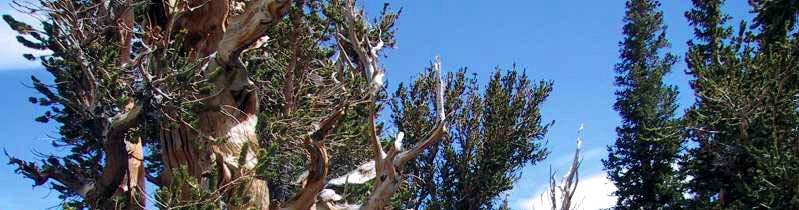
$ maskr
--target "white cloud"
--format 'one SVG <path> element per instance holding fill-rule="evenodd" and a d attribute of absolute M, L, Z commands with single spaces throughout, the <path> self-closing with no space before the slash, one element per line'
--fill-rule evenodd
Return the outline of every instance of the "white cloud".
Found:
<path fill-rule="evenodd" d="M 616 201 L 616 197 L 611 194 L 617 189 L 607 178 L 606 174 L 603 172 L 586 177 L 581 177 L 579 184 L 575 193 L 573 202 L 576 204 L 576 209 L 583 210 L 592 210 L 608 208 L 613 206 Z M 547 210 L 551 208 L 551 201 L 548 196 L 548 186 L 540 186 L 533 196 L 520 200 L 516 205 L 517 209 L 532 210 Z"/>

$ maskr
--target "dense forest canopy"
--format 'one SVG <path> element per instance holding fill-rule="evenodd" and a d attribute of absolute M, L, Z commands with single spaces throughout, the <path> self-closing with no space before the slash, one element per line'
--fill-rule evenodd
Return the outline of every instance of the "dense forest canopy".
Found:
<path fill-rule="evenodd" d="M 51 142 L 60 152 L 29 160 L 6 154 L 18 174 L 33 181 L 35 186 L 50 186 L 64 202 L 62 209 L 334 209 L 510 209 L 506 195 L 520 179 L 523 167 L 541 163 L 550 153 L 544 138 L 554 122 L 543 121 L 541 107 L 556 87 L 556 82 L 533 79 L 516 66 L 495 69 L 484 84 L 465 69 L 445 70 L 437 56 L 410 82 L 390 91 L 386 84 L 390 75 L 381 62 L 396 43 L 397 24 L 403 12 L 388 5 L 370 15 L 353 0 L 43 0 L 11 2 L 20 12 L 35 14 L 41 22 L 25 22 L 8 15 L 3 16 L 23 46 L 45 53 L 22 55 L 41 64 L 54 79 L 53 83 L 31 76 L 32 86 L 38 93 L 27 100 L 48 110 L 33 120 L 58 123 L 59 135 Z M 754 19 L 734 24 L 724 10 L 724 0 L 695 0 L 685 16 L 694 33 L 685 55 L 672 54 L 670 46 L 684 44 L 668 40 L 659 0 L 627 0 L 625 9 L 617 65 L 606 74 L 615 74 L 616 102 L 612 107 L 622 119 L 602 166 L 615 187 L 616 209 L 799 209 L 799 32 L 796 26 L 799 10 L 798 0 L 749 0 Z M 562 179 L 550 170 L 546 195 L 552 210 L 582 209 L 574 193 L 580 190 L 581 138 Z M 686 61 L 693 101 L 688 110 L 678 110 L 677 89 L 665 80 L 680 59 Z"/>

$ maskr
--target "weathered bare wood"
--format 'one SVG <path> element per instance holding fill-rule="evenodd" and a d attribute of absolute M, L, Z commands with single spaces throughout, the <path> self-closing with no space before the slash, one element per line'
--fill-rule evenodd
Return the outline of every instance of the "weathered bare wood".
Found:
<path fill-rule="evenodd" d="M 128 153 L 128 165 L 126 177 L 127 179 L 125 185 L 122 189 L 128 199 L 128 209 L 138 210 L 139 209 L 144 209 L 146 205 L 145 186 L 145 179 L 146 173 L 144 165 L 144 156 L 143 143 L 140 138 L 137 138 L 126 142 L 126 149 Z"/>
<path fill-rule="evenodd" d="M 209 76 L 214 88 L 211 97 L 206 103 L 211 107 L 219 107 L 214 111 L 207 111 L 200 114 L 200 129 L 203 137 L 211 138 L 203 141 L 210 149 L 211 156 L 223 176 L 219 186 L 228 186 L 223 190 L 232 189 L 243 194 L 232 194 L 228 196 L 242 196 L 250 199 L 239 205 L 230 205 L 228 209 L 267 209 L 269 205 L 269 195 L 265 180 L 255 178 L 253 169 L 258 163 L 255 152 L 259 144 L 255 130 L 257 121 L 258 99 L 251 81 L 239 58 L 241 52 L 263 37 L 269 28 L 279 21 L 285 14 L 289 1 L 285 0 L 262 0 L 249 2 L 243 14 L 228 18 L 229 24 L 225 27 L 224 32 L 216 46 L 216 50 L 212 55 L 203 70 Z M 206 168 L 212 163 L 205 163 Z M 213 141 L 221 141 L 217 143 L 209 143 Z"/>
<path fill-rule="evenodd" d="M 437 74 L 439 83 L 437 104 L 439 115 L 439 121 L 430 135 L 423 141 L 407 150 L 403 150 L 402 146 L 402 142 L 404 135 L 402 132 L 398 132 L 392 146 L 386 154 L 379 145 L 376 137 L 372 138 L 373 149 L 376 149 L 375 154 L 379 154 L 380 157 L 375 156 L 375 161 L 377 177 L 375 181 L 375 185 L 366 204 L 361 207 L 361 209 L 368 210 L 377 210 L 384 209 L 388 201 L 396 191 L 402 181 L 402 170 L 407 162 L 415 158 L 423 151 L 436 143 L 447 133 L 445 112 L 443 104 L 443 96 L 444 92 L 440 69 L 440 62 L 437 58 L 433 70 Z M 374 119 L 370 122 L 374 123 Z"/>
<path fill-rule="evenodd" d="M 226 209 L 269 209 L 269 192 L 265 181 L 255 177 L 254 167 L 259 163 L 255 153 L 260 146 L 254 129 L 258 121 L 259 101 L 252 81 L 240 58 L 243 51 L 268 39 L 266 32 L 284 17 L 290 0 L 248 0 L 245 7 L 231 6 L 233 0 L 191 0 L 187 1 L 153 0 L 161 9 L 143 23 L 135 23 L 130 0 L 114 2 L 118 7 L 102 7 L 110 1 L 96 0 L 103 12 L 113 19 L 104 20 L 116 28 L 118 34 L 111 39 L 119 42 L 119 66 L 139 69 L 148 84 L 157 86 L 157 80 L 171 71 L 154 59 L 146 61 L 130 59 L 133 25 L 139 24 L 145 34 L 151 30 L 154 34 L 143 38 L 145 47 L 152 46 L 156 49 L 166 46 L 176 29 L 187 30 L 187 45 L 183 46 L 192 62 L 203 62 L 195 77 L 205 77 L 211 93 L 192 93 L 191 97 L 202 98 L 191 101 L 202 105 L 203 109 L 190 111 L 199 123 L 190 125 L 179 117 L 185 110 L 173 107 L 162 110 L 163 118 L 160 137 L 163 161 L 167 169 L 162 178 L 162 186 L 170 186 L 171 177 L 185 166 L 189 176 L 202 181 L 213 170 L 219 174 L 216 189 L 209 189 L 226 198 L 246 198 L 242 203 L 225 203 Z M 357 67 L 370 84 L 365 88 L 371 108 L 369 120 L 369 139 L 373 152 L 373 177 L 377 178 L 369 200 L 363 205 L 334 205 L 335 199 L 318 199 L 328 182 L 329 157 L 323 143 L 328 134 L 342 119 L 348 107 L 338 108 L 318 124 L 317 128 L 304 139 L 303 146 L 309 157 L 308 175 L 299 193 L 280 209 L 303 210 L 316 208 L 337 209 L 383 209 L 402 181 L 402 170 L 406 164 L 447 134 L 440 66 L 440 60 L 436 60 L 434 68 L 439 80 L 437 107 L 439 118 L 429 137 L 406 149 L 402 145 L 403 133 L 399 132 L 388 151 L 384 151 L 377 129 L 376 94 L 384 88 L 384 72 L 379 63 L 379 55 L 384 46 L 382 38 L 370 38 L 368 30 L 362 30 L 355 26 L 365 22 L 364 14 L 354 9 L 354 0 L 344 4 L 345 20 L 337 36 L 349 44 L 341 53 L 354 52 L 354 56 L 344 55 L 350 67 Z M 105 164 L 100 177 L 96 181 L 77 177 L 57 168 L 46 171 L 34 171 L 36 176 L 59 181 L 91 202 L 97 208 L 107 208 L 105 201 L 115 195 L 126 194 L 132 201 L 128 209 L 142 209 L 144 205 L 144 187 L 143 146 L 140 137 L 131 137 L 129 130 L 138 125 L 143 106 L 136 101 L 125 107 L 119 115 L 105 119 L 102 146 L 105 153 Z M 75 49 L 80 65 L 78 82 L 83 83 L 77 105 L 86 113 L 100 103 L 101 94 L 97 90 L 97 78 L 105 76 L 88 62 L 81 46 L 94 40 L 95 30 L 73 30 L 66 39 L 66 43 L 54 43 L 66 49 Z M 69 29 L 82 27 L 74 13 L 52 14 Z M 298 80 L 291 79 L 286 92 L 289 106 L 294 106 Z M 72 11 L 71 5 L 64 3 L 53 7 Z M 294 55 L 298 57 L 297 40 L 293 40 Z M 297 64 L 295 59 L 287 71 L 295 71 Z M 292 18 L 295 26 L 301 15 L 301 11 Z M 156 87 L 155 94 L 169 98 Z"/>
<path fill-rule="evenodd" d="M 581 126 L 578 132 L 578 137 L 576 141 L 576 147 L 573 160 L 568 171 L 559 184 L 557 182 L 555 177 L 556 173 L 550 171 L 549 186 L 549 196 L 551 203 L 551 210 L 569 210 L 576 209 L 576 205 L 573 200 L 579 181 L 579 169 L 581 162 L 580 154 L 582 141 L 581 135 L 583 127 Z"/>
<path fill-rule="evenodd" d="M 363 14 L 355 10 L 353 1 L 349 0 L 343 3 L 342 7 L 346 25 L 338 27 L 338 36 L 339 42 L 349 42 L 358 59 L 358 67 L 363 73 L 369 84 L 368 92 L 371 102 L 371 112 L 369 118 L 369 142 L 372 148 L 376 175 L 374 186 L 368 199 L 360 208 L 366 210 L 381 210 L 385 208 L 388 201 L 396 191 L 402 181 L 402 170 L 407 162 L 413 159 L 426 149 L 435 144 L 447 133 L 446 118 L 443 102 L 444 92 L 444 87 L 440 71 L 440 61 L 437 57 L 434 64 L 434 71 L 438 79 L 438 85 L 436 105 L 439 115 L 437 124 L 429 137 L 408 149 L 403 149 L 402 141 L 404 134 L 399 132 L 388 152 L 383 150 L 377 130 L 376 93 L 383 88 L 385 73 L 379 63 L 379 53 L 385 44 L 380 40 L 370 40 L 366 33 L 357 31 L 355 26 L 360 23 L 365 24 Z M 333 4 L 340 4 L 337 0 Z"/>
<path fill-rule="evenodd" d="M 303 188 L 298 193 L 289 203 L 280 209 L 282 210 L 299 210 L 310 209 L 316 201 L 317 196 L 324 188 L 327 182 L 329 163 L 328 161 L 329 157 L 323 145 L 315 143 L 308 142 L 305 147 L 306 151 L 309 153 L 310 161 L 309 159 L 310 165 L 307 177 L 303 184 Z"/>
<path fill-rule="evenodd" d="M 324 189 L 327 184 L 327 177 L 329 174 L 329 157 L 323 143 L 326 137 L 336 125 L 340 124 L 346 112 L 347 106 L 338 108 L 327 117 L 321 120 L 314 131 L 310 132 L 304 142 L 305 149 L 309 156 L 309 161 L 308 174 L 303 181 L 303 187 L 287 204 L 280 208 L 282 210 L 302 210 L 311 209 L 317 201 L 317 197 Z"/>

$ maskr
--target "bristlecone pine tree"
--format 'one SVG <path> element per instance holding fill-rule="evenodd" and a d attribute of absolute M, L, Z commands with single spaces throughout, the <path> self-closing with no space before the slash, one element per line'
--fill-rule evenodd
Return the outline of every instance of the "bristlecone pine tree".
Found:
<path fill-rule="evenodd" d="M 479 199 L 447 208 L 484 206 L 502 191 L 508 189 L 522 163 L 539 161 L 545 154 L 540 141 L 547 127 L 540 125 L 538 106 L 552 89 L 548 83 L 533 85 L 523 76 L 512 73 L 500 78 L 498 73 L 489 86 L 484 101 L 476 92 L 464 96 L 463 72 L 459 73 L 460 83 L 443 83 L 438 60 L 418 90 L 431 99 L 417 99 L 435 108 L 435 114 L 425 111 L 416 122 L 398 122 L 397 136 L 383 138 L 383 125 L 377 121 L 385 97 L 384 84 L 385 73 L 379 61 L 383 49 L 394 45 L 394 23 L 399 13 L 386 8 L 373 22 L 368 22 L 363 11 L 356 8 L 354 0 L 249 0 L 197 0 L 175 1 L 151 0 L 42 0 L 35 3 L 17 2 L 13 6 L 41 17 L 41 28 L 4 16 L 4 20 L 21 35 L 17 39 L 27 47 L 48 51 L 44 56 L 24 55 L 31 60 L 39 59 L 56 80 L 52 85 L 33 77 L 33 86 L 42 96 L 29 98 L 31 102 L 53 109 L 35 120 L 45 122 L 53 120 L 60 124 L 60 137 L 52 143 L 64 152 L 60 154 L 45 154 L 40 162 L 10 158 L 18 173 L 42 185 L 49 183 L 65 201 L 64 209 L 142 209 L 147 206 L 163 209 L 353 209 L 382 210 L 393 204 L 391 198 L 409 178 L 403 174 L 407 165 L 418 167 L 415 160 L 421 153 L 442 150 L 451 165 L 441 169 L 442 176 L 469 178 L 458 183 L 459 188 L 435 190 L 449 193 L 436 198 L 453 199 L 462 194 Z M 454 140 L 470 143 L 470 152 L 456 150 Z M 146 180 L 158 189 L 145 189 Z M 445 146 L 436 147 L 441 138 L 446 139 Z M 402 144 L 406 135 L 412 144 Z M 412 120 L 396 116 L 395 120 Z"/>
<path fill-rule="evenodd" d="M 465 70 L 452 73 L 447 76 L 444 110 L 450 113 L 448 122 L 449 134 L 437 145 L 430 147 L 408 166 L 407 184 L 396 197 L 395 208 L 400 209 L 453 209 L 476 210 L 501 208 L 502 193 L 511 189 L 514 182 L 520 177 L 522 167 L 539 162 L 547 155 L 547 151 L 543 146 L 543 138 L 550 124 L 542 124 L 540 106 L 552 90 L 552 83 L 545 81 L 533 82 L 524 73 L 520 73 L 514 68 L 506 73 L 496 70 L 482 94 L 475 77 L 467 77 Z M 421 141 L 435 125 L 437 115 L 442 113 L 440 109 L 435 109 L 436 94 L 433 90 L 437 83 L 433 66 L 430 71 L 419 76 L 418 80 L 407 86 L 401 84 L 395 93 L 391 105 L 393 111 L 392 120 L 397 129 L 405 132 L 405 138 L 411 143 Z"/>
<path fill-rule="evenodd" d="M 750 24 L 743 20 L 737 30 L 738 34 L 733 36 L 733 28 L 725 25 L 730 18 L 721 11 L 723 1 L 694 0 L 694 9 L 685 14 L 695 29 L 695 39 L 689 42 L 689 51 L 686 58 L 690 74 L 695 78 L 690 82 L 697 99 L 686 115 L 689 137 L 695 146 L 689 150 L 687 158 L 682 165 L 690 180 L 687 186 L 690 196 L 686 206 L 691 209 L 799 209 L 799 112 L 799 40 L 795 31 L 796 21 L 799 10 L 799 2 L 792 0 L 774 0 L 750 1 L 757 16 Z"/>
<path fill-rule="evenodd" d="M 614 193 L 618 198 L 615 209 L 679 209 L 682 196 L 680 185 L 681 179 L 673 165 L 677 162 L 678 154 L 683 137 L 679 119 L 675 117 L 677 88 L 663 84 L 663 78 L 671 69 L 676 60 L 675 56 L 664 51 L 670 45 L 665 36 L 665 28 L 659 0 L 632 0 L 627 2 L 627 9 L 623 31 L 626 38 L 621 42 L 621 61 L 616 66 L 617 101 L 613 108 L 618 111 L 622 118 L 622 124 L 616 129 L 618 137 L 614 145 L 608 148 L 609 156 L 603 163 L 611 181 L 617 186 L 618 190 Z"/>

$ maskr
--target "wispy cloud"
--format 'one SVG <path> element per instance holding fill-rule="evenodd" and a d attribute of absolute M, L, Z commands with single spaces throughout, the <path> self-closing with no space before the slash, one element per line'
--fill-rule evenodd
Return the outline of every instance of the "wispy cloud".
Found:
<path fill-rule="evenodd" d="M 594 210 L 612 207 L 616 201 L 616 197 L 611 194 L 617 189 L 607 178 L 606 174 L 603 171 L 586 177 L 582 177 L 580 181 L 573 201 L 576 205 L 576 209 L 585 210 Z M 533 196 L 521 200 L 515 204 L 517 209 L 532 210 L 545 210 L 551 208 L 551 201 L 548 196 L 548 186 L 544 185 L 538 187 L 538 189 Z M 560 202 L 559 200 L 555 202 Z"/>

